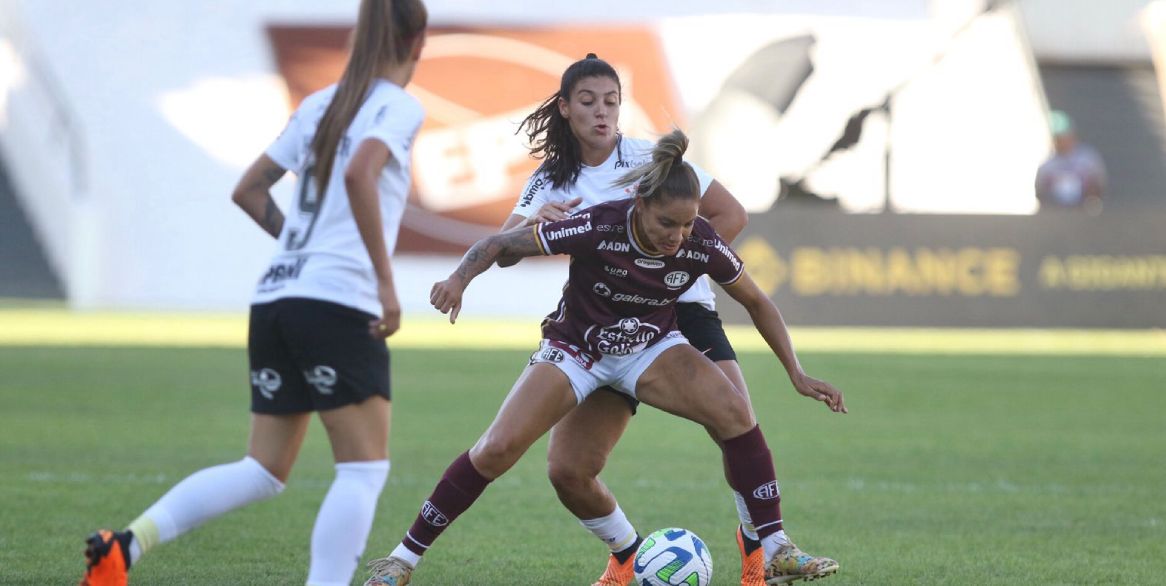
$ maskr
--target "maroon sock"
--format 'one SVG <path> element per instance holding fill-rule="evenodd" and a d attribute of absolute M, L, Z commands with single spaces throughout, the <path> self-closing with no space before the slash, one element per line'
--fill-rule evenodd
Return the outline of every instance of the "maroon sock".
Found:
<path fill-rule="evenodd" d="M 427 501 L 423 505 L 418 516 L 402 542 L 405 547 L 419 555 L 423 555 L 441 533 L 462 513 L 469 508 L 484 491 L 491 480 L 484 477 L 474 468 L 467 451 L 458 457 L 447 469 Z"/>
<path fill-rule="evenodd" d="M 753 523 L 759 537 L 763 538 L 782 529 L 782 522 L 780 508 L 780 496 L 771 454 L 759 426 L 755 427 L 740 436 L 722 441 L 723 451 L 726 458 L 733 487 L 744 499 Z"/>

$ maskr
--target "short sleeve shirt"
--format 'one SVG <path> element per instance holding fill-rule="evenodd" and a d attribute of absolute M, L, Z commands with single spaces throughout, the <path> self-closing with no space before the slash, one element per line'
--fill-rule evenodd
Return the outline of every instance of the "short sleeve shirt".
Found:
<path fill-rule="evenodd" d="M 384 144 L 392 155 L 378 179 L 378 193 L 385 240 L 390 256 L 394 250 L 411 183 L 411 147 L 424 118 L 424 112 L 419 102 L 398 86 L 385 80 L 376 80 L 343 137 L 322 200 L 319 194 L 311 146 L 318 125 L 335 92 L 335 85 L 307 97 L 292 117 L 284 131 L 265 152 L 277 164 L 296 173 L 298 180 L 296 195 L 278 240 L 279 248 L 258 284 L 253 301 L 258 304 L 286 297 L 305 297 L 338 303 L 376 315 L 381 314 L 374 269 L 354 221 L 344 180 L 344 172 L 357 147 L 365 140 L 375 140 Z"/>

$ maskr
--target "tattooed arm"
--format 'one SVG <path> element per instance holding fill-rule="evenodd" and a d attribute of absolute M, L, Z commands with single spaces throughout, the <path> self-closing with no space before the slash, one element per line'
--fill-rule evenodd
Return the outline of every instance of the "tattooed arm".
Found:
<path fill-rule="evenodd" d="M 261 155 L 246 171 L 233 191 L 232 200 L 241 208 L 262 228 L 273 237 L 278 238 L 284 223 L 284 216 L 270 194 L 270 188 L 287 172 L 266 155 Z"/>
<path fill-rule="evenodd" d="M 458 266 L 448 279 L 435 284 L 431 290 L 431 302 L 441 313 L 450 313 L 450 322 L 454 323 L 461 307 L 462 295 L 471 280 L 489 268 L 500 257 L 521 258 L 543 254 L 532 227 L 527 226 L 490 236 L 475 243 L 465 255 Z"/>

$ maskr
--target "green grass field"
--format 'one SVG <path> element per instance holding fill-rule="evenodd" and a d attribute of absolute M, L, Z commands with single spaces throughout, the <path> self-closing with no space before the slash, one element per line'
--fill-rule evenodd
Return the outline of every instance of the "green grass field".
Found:
<path fill-rule="evenodd" d="M 1162 584 L 1166 577 L 1166 366 L 1160 356 L 890 354 L 802 351 L 806 368 L 846 390 L 850 415 L 839 416 L 793 393 L 776 361 L 760 353 L 741 354 L 759 416 L 775 456 L 788 531 L 805 549 L 838 558 L 843 569 L 826 584 Z M 248 394 L 244 351 L 237 349 L 9 346 L 0 351 L 0 584 L 73 584 L 80 575 L 82 538 L 95 527 L 124 525 L 190 471 L 239 458 L 246 443 Z M 478 437 L 525 362 L 526 350 L 394 350 L 393 467 L 365 558 L 382 555 L 394 546 L 446 465 Z M 414 584 L 589 584 L 602 568 L 606 550 L 558 504 L 544 474 L 545 442 L 541 442 L 442 537 L 416 575 Z M 308 541 L 316 510 L 333 476 L 324 430 L 315 423 L 284 495 L 221 519 L 151 552 L 133 571 L 132 584 L 302 584 L 306 574 Z M 663 526 L 685 526 L 705 538 L 715 559 L 715 584 L 733 584 L 739 567 L 733 536 L 736 518 L 714 446 L 699 427 L 644 407 L 603 475 L 642 534 Z"/>

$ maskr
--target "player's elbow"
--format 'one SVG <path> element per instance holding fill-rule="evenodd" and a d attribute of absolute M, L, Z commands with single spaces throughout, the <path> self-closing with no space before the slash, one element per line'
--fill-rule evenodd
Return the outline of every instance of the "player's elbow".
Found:
<path fill-rule="evenodd" d="M 513 256 L 504 256 L 497 259 L 496 264 L 501 268 L 505 268 L 516 265 L 521 261 L 521 257 Z"/>
<path fill-rule="evenodd" d="M 251 191 L 243 188 L 242 183 L 236 186 L 231 195 L 231 199 L 233 203 L 242 208 L 247 208 L 246 204 L 251 198 Z"/>

